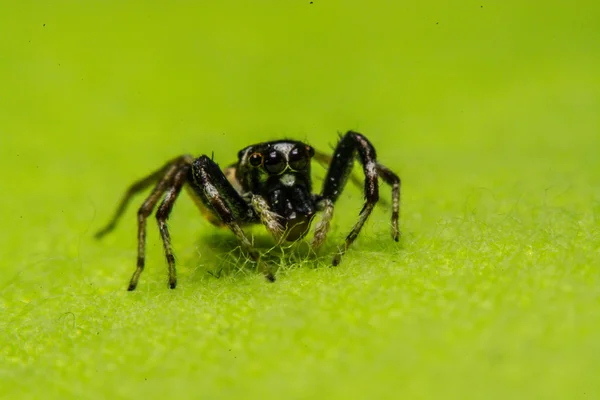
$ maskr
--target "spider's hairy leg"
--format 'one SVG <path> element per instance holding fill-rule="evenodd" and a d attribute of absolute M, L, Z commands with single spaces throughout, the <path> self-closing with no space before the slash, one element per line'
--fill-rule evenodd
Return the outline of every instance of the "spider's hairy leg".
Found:
<path fill-rule="evenodd" d="M 334 266 L 338 265 L 342 257 L 349 247 L 355 240 L 364 224 L 370 215 L 375 205 L 379 199 L 378 174 L 375 149 L 366 137 L 356 132 L 348 131 L 340 140 L 336 148 L 326 177 L 323 186 L 321 197 L 330 200 L 334 203 L 340 196 L 345 186 L 352 169 L 356 155 L 362 164 L 365 177 L 364 190 L 365 202 L 362 209 L 359 214 L 359 218 L 346 238 L 346 240 L 332 260 Z"/>
<path fill-rule="evenodd" d="M 322 199 L 316 203 L 317 205 L 317 209 L 322 212 L 321 218 L 316 225 L 313 238 L 311 242 L 311 247 L 316 250 L 322 245 L 330 228 L 330 223 L 333 217 L 334 209 L 334 204 L 332 200 L 328 199 Z"/>
<path fill-rule="evenodd" d="M 172 185 L 168 190 L 156 213 L 156 218 L 159 226 L 159 230 L 163 241 L 165 255 L 168 264 L 169 280 L 169 286 L 172 290 L 176 287 L 177 283 L 174 255 L 172 249 L 170 236 L 167 225 L 167 220 L 172 210 L 174 204 L 188 176 L 189 166 L 187 165 L 183 168 L 179 169 L 173 180 Z"/>
<path fill-rule="evenodd" d="M 399 177 L 393 172 L 386 167 L 381 164 L 377 163 L 377 170 L 379 175 L 383 180 L 383 181 L 392 186 L 392 216 L 391 220 L 392 238 L 398 243 L 401 233 L 399 230 L 399 226 L 400 202 L 400 193 L 401 181 Z"/>
<path fill-rule="evenodd" d="M 325 169 L 328 169 L 331 163 L 333 156 L 329 154 L 316 150 L 315 151 L 314 160 Z M 353 173 L 350 173 L 348 178 L 353 185 L 359 189 L 363 187 L 363 184 L 360 178 Z M 386 200 L 383 198 L 379 198 L 379 204 L 388 205 Z M 386 168 L 379 164 L 378 163 L 378 168 L 381 167 Z"/>
<path fill-rule="evenodd" d="M 284 234 L 284 228 L 282 224 L 278 221 L 279 215 L 271 210 L 268 205 L 266 201 L 262 196 L 258 195 L 252 195 L 251 202 L 253 208 L 255 212 L 259 215 L 261 223 L 265 226 L 270 233 L 278 240 L 282 239 L 282 235 Z"/>
<path fill-rule="evenodd" d="M 174 166 L 184 164 L 190 164 L 193 159 L 190 155 L 183 155 L 168 162 L 162 167 L 149 175 L 131 184 L 123 195 L 113 216 L 106 226 L 98 231 L 94 236 L 98 239 L 109 233 L 115 228 L 118 221 L 125 211 L 132 197 L 158 181 L 162 181 L 168 174 L 168 171 Z"/>
<path fill-rule="evenodd" d="M 391 223 L 392 231 L 392 237 L 395 241 L 399 241 L 401 234 L 399 230 L 398 224 L 400 213 L 400 196 L 401 180 L 397 175 L 388 168 L 377 162 L 377 170 L 379 175 L 385 183 L 392 186 L 392 219 Z M 315 160 L 324 167 L 328 168 L 333 158 L 331 155 L 317 151 L 315 151 Z M 357 176 L 351 173 L 349 176 L 349 180 L 357 187 L 361 187 L 362 185 Z M 380 198 L 379 201 L 380 204 L 388 205 L 384 198 Z"/>
<path fill-rule="evenodd" d="M 193 162 L 191 174 L 192 176 L 192 188 L 209 209 L 214 211 L 236 236 L 240 242 L 242 247 L 253 260 L 258 263 L 260 269 L 264 274 L 267 280 L 272 282 L 276 280 L 273 274 L 261 259 L 261 255 L 252 245 L 240 226 L 240 222 L 257 222 L 258 217 L 252 209 L 226 178 L 218 165 L 204 154 Z"/>
<path fill-rule="evenodd" d="M 135 290 L 140 276 L 143 271 L 145 264 L 146 225 L 147 218 L 151 214 L 161 197 L 173 184 L 174 179 L 181 170 L 187 170 L 192 159 L 191 156 L 183 156 L 178 158 L 178 162 L 171 163 L 151 193 L 146 199 L 138 211 L 138 252 L 136 269 L 133 274 L 128 287 L 129 292 Z"/>

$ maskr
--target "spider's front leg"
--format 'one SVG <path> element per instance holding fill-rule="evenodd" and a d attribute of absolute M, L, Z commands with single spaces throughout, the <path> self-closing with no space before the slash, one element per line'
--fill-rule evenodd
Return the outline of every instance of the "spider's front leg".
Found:
<path fill-rule="evenodd" d="M 342 257 L 349 247 L 353 243 L 372 211 L 379 198 L 378 177 L 381 177 L 384 181 L 392 186 L 392 236 L 395 241 L 399 240 L 398 220 L 399 214 L 400 180 L 398 176 L 382 165 L 377 163 L 375 149 L 364 135 L 349 130 L 340 140 L 336 148 L 324 182 L 320 200 L 325 216 L 322 221 L 317 227 L 313 244 L 319 245 L 324 240 L 330 219 L 333 214 L 333 205 L 342 193 L 352 169 L 356 155 L 363 167 L 365 177 L 364 188 L 365 203 L 359 214 L 359 218 L 346 238 L 344 243 L 331 261 L 334 266 L 338 265 Z"/>
<path fill-rule="evenodd" d="M 271 210 L 264 197 L 259 195 L 253 194 L 251 197 L 251 203 L 254 210 L 259 217 L 261 222 L 276 240 L 280 243 L 285 237 L 285 230 L 279 219 L 279 215 Z"/>
<path fill-rule="evenodd" d="M 253 246 L 241 228 L 240 222 L 255 222 L 260 218 L 231 184 L 227 179 L 217 164 L 208 157 L 204 155 L 195 160 L 192 165 L 190 181 L 191 188 L 201 201 L 223 221 L 238 238 L 243 248 L 254 261 L 258 263 L 260 269 L 268 280 L 272 282 L 276 279 L 273 274 L 262 260 L 259 252 Z"/>
<path fill-rule="evenodd" d="M 166 194 L 156 214 L 164 246 L 165 253 L 169 266 L 169 286 L 174 289 L 176 285 L 175 260 L 172 252 L 169 233 L 166 227 L 166 220 L 181 189 L 187 177 L 187 173 L 194 159 L 189 155 L 183 155 L 167 163 L 160 169 L 130 185 L 120 202 L 115 213 L 107 225 L 96 234 L 96 238 L 100 238 L 113 230 L 126 209 L 132 197 L 155 182 L 155 186 L 138 211 L 138 244 L 137 265 L 128 287 L 129 292 L 135 290 L 140 276 L 144 269 L 145 263 L 146 221 L 163 195 Z"/>

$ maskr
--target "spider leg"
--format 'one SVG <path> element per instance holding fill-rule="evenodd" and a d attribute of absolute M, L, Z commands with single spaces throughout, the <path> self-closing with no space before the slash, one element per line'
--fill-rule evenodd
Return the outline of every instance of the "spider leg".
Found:
<path fill-rule="evenodd" d="M 253 246 L 241 228 L 240 222 L 256 222 L 258 217 L 252 209 L 226 178 L 219 166 L 208 157 L 204 155 L 193 161 L 191 173 L 191 187 L 204 203 L 208 207 L 215 212 L 237 237 L 240 242 L 242 247 L 254 261 L 258 263 L 260 269 L 264 274 L 267 280 L 272 282 L 276 279 L 273 274 L 262 260 L 260 254 Z"/>
<path fill-rule="evenodd" d="M 174 180 L 179 174 L 179 172 L 188 170 L 191 156 L 183 156 L 171 163 L 164 174 L 163 178 L 159 181 L 153 190 L 138 210 L 138 253 L 136 269 L 133 274 L 128 287 L 129 292 L 135 290 L 140 276 L 143 271 L 145 264 L 146 225 L 147 218 L 152 212 L 163 194 L 171 187 L 175 185 Z M 166 252 L 166 243 L 165 250 Z"/>
<path fill-rule="evenodd" d="M 333 201 L 329 199 L 323 199 L 318 201 L 317 202 L 317 210 L 323 212 L 321 218 L 316 225 L 314 234 L 313 238 L 311 242 L 311 247 L 316 250 L 318 248 L 322 245 L 330 228 L 330 223 L 333 217 L 334 205 Z"/>
<path fill-rule="evenodd" d="M 284 235 L 285 231 L 283 226 L 278 219 L 279 215 L 271 210 L 268 205 L 266 201 L 263 196 L 257 195 L 252 195 L 251 202 L 252 206 L 257 214 L 259 215 L 261 223 L 265 226 L 270 233 L 278 240 L 282 240 L 286 237 Z"/>
<path fill-rule="evenodd" d="M 377 171 L 379 175 L 383 180 L 383 181 L 392 186 L 392 215 L 391 219 L 392 227 L 392 239 L 398 242 L 401 234 L 398 225 L 400 209 L 400 195 L 401 181 L 399 177 L 393 172 L 386 167 L 378 163 L 377 164 Z"/>
<path fill-rule="evenodd" d="M 159 230 L 163 241 L 165 255 L 168 264 L 169 280 L 169 286 L 172 290 L 176 287 L 177 283 L 174 255 L 172 249 L 170 236 L 167 224 L 167 220 L 172 210 L 174 204 L 181 191 L 182 187 L 188 177 L 189 167 L 180 169 L 175 176 L 171 187 L 166 194 L 156 213 L 156 218 L 159 226 Z"/>
<path fill-rule="evenodd" d="M 315 151 L 314 159 L 324 168 L 328 169 L 331 163 L 333 156 L 329 154 L 316 150 Z M 360 178 L 354 173 L 350 173 L 348 178 L 354 186 L 360 189 L 363 185 Z M 389 205 L 385 198 L 380 198 L 378 203 L 385 205 L 385 206 Z M 386 168 L 379 164 L 376 164 L 380 167 Z M 382 172 L 378 171 L 380 174 Z"/>
<path fill-rule="evenodd" d="M 383 170 L 382 178 L 387 182 L 394 181 L 390 170 L 378 168 L 375 149 L 365 136 L 349 130 L 339 141 L 334 153 L 323 187 L 321 195 L 323 199 L 329 199 L 333 204 L 339 198 L 351 173 L 356 155 L 363 167 L 365 177 L 364 188 L 365 201 L 362 209 L 359 214 L 359 218 L 347 236 L 345 241 L 331 262 L 334 266 L 339 264 L 343 255 L 355 240 L 379 199 L 379 189 L 378 184 L 379 170 Z"/>
<path fill-rule="evenodd" d="M 119 220 L 125 211 L 132 197 L 158 181 L 163 181 L 166 176 L 168 171 L 175 165 L 187 164 L 191 163 L 192 157 L 188 155 L 184 155 L 171 160 L 162 167 L 149 175 L 131 184 L 123 195 L 113 216 L 106 226 L 98 231 L 95 236 L 98 240 L 112 231 L 116 226 Z"/>

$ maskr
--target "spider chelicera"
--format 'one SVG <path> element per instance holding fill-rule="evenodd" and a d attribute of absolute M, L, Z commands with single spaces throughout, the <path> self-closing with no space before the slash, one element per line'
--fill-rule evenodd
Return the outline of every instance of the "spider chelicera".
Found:
<path fill-rule="evenodd" d="M 249 146 L 238 152 L 238 161 L 222 170 L 211 158 L 205 155 L 195 158 L 190 155 L 183 155 L 170 161 L 158 170 L 131 185 L 123 196 L 113 217 L 106 226 L 95 235 L 98 239 L 113 230 L 133 196 L 153 184 L 154 188 L 138 211 L 138 248 L 137 267 L 129 283 L 128 290 L 135 290 L 145 264 L 146 220 L 161 199 L 156 215 L 168 265 L 170 289 L 177 286 L 174 254 L 173 254 L 167 220 L 175 202 L 184 186 L 199 208 L 213 225 L 226 226 L 238 237 L 242 247 L 272 283 L 275 279 L 273 273 L 261 259 L 261 254 L 255 249 L 242 229 L 242 225 L 262 223 L 277 240 L 297 241 L 305 236 L 316 213 L 320 211 L 322 215 L 315 228 L 311 245 L 315 250 L 324 242 L 333 216 L 334 204 L 341 194 L 350 174 L 356 157 L 362 165 L 365 177 L 364 186 L 365 201 L 357 221 L 333 257 L 332 265 L 338 265 L 343 255 L 356 238 L 379 198 L 378 177 L 392 187 L 392 209 L 391 228 L 392 238 L 398 242 L 400 235 L 398 226 L 400 197 L 400 180 L 397 175 L 377 161 L 375 149 L 365 136 L 356 132 L 350 131 L 341 137 L 332 156 L 315 151 L 312 147 L 299 141 L 289 140 L 270 141 Z M 319 163 L 329 166 L 320 194 L 313 194 L 310 168 L 313 157 Z"/>

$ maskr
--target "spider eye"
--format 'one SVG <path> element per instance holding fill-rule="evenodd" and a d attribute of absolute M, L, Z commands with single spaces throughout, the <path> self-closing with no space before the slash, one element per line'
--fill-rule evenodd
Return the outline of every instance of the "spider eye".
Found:
<path fill-rule="evenodd" d="M 283 156 L 274 150 L 273 152 L 269 153 L 266 158 L 264 162 L 265 169 L 271 174 L 279 174 L 285 170 L 286 166 L 286 162 Z"/>
<path fill-rule="evenodd" d="M 305 169 L 308 165 L 310 154 L 307 148 L 303 149 L 296 147 L 290 151 L 289 156 L 289 164 L 292 169 L 297 171 Z"/>
<path fill-rule="evenodd" d="M 254 153 L 250 155 L 248 161 L 251 166 L 256 167 L 260 166 L 263 162 L 263 158 L 262 154 L 258 153 Z"/>

